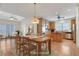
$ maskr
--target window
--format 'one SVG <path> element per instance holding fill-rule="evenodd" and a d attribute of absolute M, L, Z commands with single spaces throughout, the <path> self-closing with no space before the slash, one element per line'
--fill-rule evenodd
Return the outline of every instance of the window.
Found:
<path fill-rule="evenodd" d="M 8 35 L 12 35 L 13 33 L 14 31 L 15 33 L 15 25 L 13 24 L 0 24 L 0 35 L 4 35 L 4 36 Z"/>
<path fill-rule="evenodd" d="M 48 24 L 44 24 L 42 28 L 42 32 L 44 33 L 48 31 Z"/>
<path fill-rule="evenodd" d="M 56 22 L 55 29 L 57 31 L 62 31 L 62 27 L 63 29 L 62 24 L 63 23 L 58 22 Z"/>
<path fill-rule="evenodd" d="M 67 32 L 71 32 L 71 22 L 67 21 L 63 23 L 63 31 Z"/>
<path fill-rule="evenodd" d="M 63 21 L 57 21 L 55 25 L 55 29 L 56 31 L 60 31 L 71 32 L 71 23 L 69 19 L 69 21 L 67 20 L 68 21 L 64 20 L 66 21 L 61 22 Z"/>
<path fill-rule="evenodd" d="M 63 29 L 63 24 L 59 21 L 57 21 L 55 25 L 55 31 L 62 31 Z"/>

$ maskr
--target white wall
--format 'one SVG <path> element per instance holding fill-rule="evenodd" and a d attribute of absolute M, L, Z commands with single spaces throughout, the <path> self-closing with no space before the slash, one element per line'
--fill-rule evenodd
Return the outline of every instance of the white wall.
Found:
<path fill-rule="evenodd" d="M 79 49 L 79 6 L 77 6 L 77 10 L 76 21 L 76 45 Z"/>
<path fill-rule="evenodd" d="M 21 22 L 21 31 L 23 34 L 24 36 L 28 31 L 28 26 L 32 25 L 31 24 L 31 20 L 30 19 L 26 19 L 22 21 Z"/>
<path fill-rule="evenodd" d="M 32 24 L 32 20 L 30 19 L 26 19 L 22 21 L 21 22 L 21 31 L 23 34 L 24 35 L 28 33 L 28 28 L 29 26 L 33 26 L 34 34 L 37 34 L 37 25 L 36 24 Z"/>
<path fill-rule="evenodd" d="M 9 20 L 0 19 L 0 24 L 15 24 L 16 26 L 16 30 L 20 30 L 21 26 L 20 28 L 20 22 L 16 21 L 18 22 Z"/>

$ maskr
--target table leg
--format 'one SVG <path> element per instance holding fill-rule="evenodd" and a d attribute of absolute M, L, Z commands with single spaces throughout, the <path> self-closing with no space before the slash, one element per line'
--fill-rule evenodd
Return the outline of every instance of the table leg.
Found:
<path fill-rule="evenodd" d="M 48 41 L 48 46 L 49 54 L 51 54 L 51 40 Z"/>
<path fill-rule="evenodd" d="M 37 51 L 38 52 L 37 55 L 40 56 L 41 54 L 41 42 L 38 42 Z"/>

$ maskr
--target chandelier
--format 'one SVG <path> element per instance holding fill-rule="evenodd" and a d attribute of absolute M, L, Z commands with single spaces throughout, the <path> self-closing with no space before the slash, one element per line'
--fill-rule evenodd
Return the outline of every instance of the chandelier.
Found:
<path fill-rule="evenodd" d="M 36 3 L 34 3 L 34 15 L 32 19 L 32 23 L 37 24 L 39 23 L 39 19 L 36 15 Z"/>

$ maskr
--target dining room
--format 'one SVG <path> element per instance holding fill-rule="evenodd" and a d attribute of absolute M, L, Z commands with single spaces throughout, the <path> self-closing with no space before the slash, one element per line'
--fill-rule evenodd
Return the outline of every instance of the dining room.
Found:
<path fill-rule="evenodd" d="M 1 7 L 0 5 L 0 56 L 62 56 L 60 55 L 65 56 L 79 55 L 79 48 L 77 48 L 76 43 L 78 46 L 78 42 L 76 38 L 77 30 L 76 31 L 77 26 L 75 25 L 77 25 L 76 8 L 77 4 L 73 3 L 72 4 L 68 3 L 64 4 L 65 3 L 59 3 L 61 4 L 57 3 L 53 4 L 54 3 L 0 3 Z"/>

